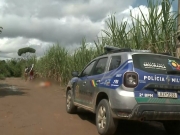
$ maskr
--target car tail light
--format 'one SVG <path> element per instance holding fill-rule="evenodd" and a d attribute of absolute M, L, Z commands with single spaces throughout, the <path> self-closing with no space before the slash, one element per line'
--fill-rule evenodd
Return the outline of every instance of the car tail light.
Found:
<path fill-rule="evenodd" d="M 127 87 L 133 88 L 137 86 L 138 84 L 138 77 L 137 73 L 132 72 L 128 72 L 124 74 L 124 86 Z"/>

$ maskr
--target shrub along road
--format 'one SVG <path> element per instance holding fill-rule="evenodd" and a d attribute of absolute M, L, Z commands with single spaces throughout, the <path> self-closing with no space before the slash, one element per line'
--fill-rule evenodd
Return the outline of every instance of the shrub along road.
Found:
<path fill-rule="evenodd" d="M 71 115 L 66 113 L 65 102 L 65 90 L 56 84 L 54 84 L 48 88 L 42 88 L 38 87 L 36 82 L 25 82 L 24 80 L 17 78 L 7 78 L 6 80 L 0 81 L 0 129 L 1 135 L 98 135 L 95 124 L 95 115 L 86 111 L 80 110 L 78 114 Z M 118 128 L 116 135 L 132 135 L 136 134 L 141 135 L 150 135 L 154 134 L 161 135 L 165 135 L 166 133 L 163 127 L 160 123 L 150 122 L 146 122 L 142 123 L 138 122 L 120 122 Z"/>

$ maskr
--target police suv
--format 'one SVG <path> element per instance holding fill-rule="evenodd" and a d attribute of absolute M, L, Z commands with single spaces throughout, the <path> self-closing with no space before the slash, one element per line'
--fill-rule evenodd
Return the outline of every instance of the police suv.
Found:
<path fill-rule="evenodd" d="M 80 107 L 90 111 L 96 114 L 96 124 L 99 135 L 112 135 L 116 131 L 118 120 L 124 119 L 125 120 L 133 120 L 148 121 L 150 120 L 162 122 L 165 128 L 168 133 L 180 134 L 180 64 L 180 60 L 167 54 L 156 54 L 146 50 L 141 50 L 123 49 L 107 46 L 104 47 L 105 53 L 89 62 L 79 74 L 77 71 L 72 72 L 73 78 L 69 81 L 66 92 L 66 109 L 68 113 L 75 113 L 78 107 Z"/>

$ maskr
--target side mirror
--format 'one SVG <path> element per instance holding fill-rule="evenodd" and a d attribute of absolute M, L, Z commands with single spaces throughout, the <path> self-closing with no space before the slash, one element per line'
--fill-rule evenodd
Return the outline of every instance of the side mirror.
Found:
<path fill-rule="evenodd" d="M 79 73 L 78 71 L 74 71 L 71 73 L 73 77 L 78 77 Z"/>

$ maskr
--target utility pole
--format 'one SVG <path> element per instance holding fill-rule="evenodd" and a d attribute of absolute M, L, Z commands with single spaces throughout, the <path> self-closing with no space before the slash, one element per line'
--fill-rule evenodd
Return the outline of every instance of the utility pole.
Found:
<path fill-rule="evenodd" d="M 180 13 L 180 0 L 178 0 L 178 13 L 177 26 L 177 32 L 176 37 L 177 37 L 176 41 L 176 45 L 177 49 L 176 50 L 176 55 L 178 59 L 180 56 L 180 15 L 179 17 Z"/>

